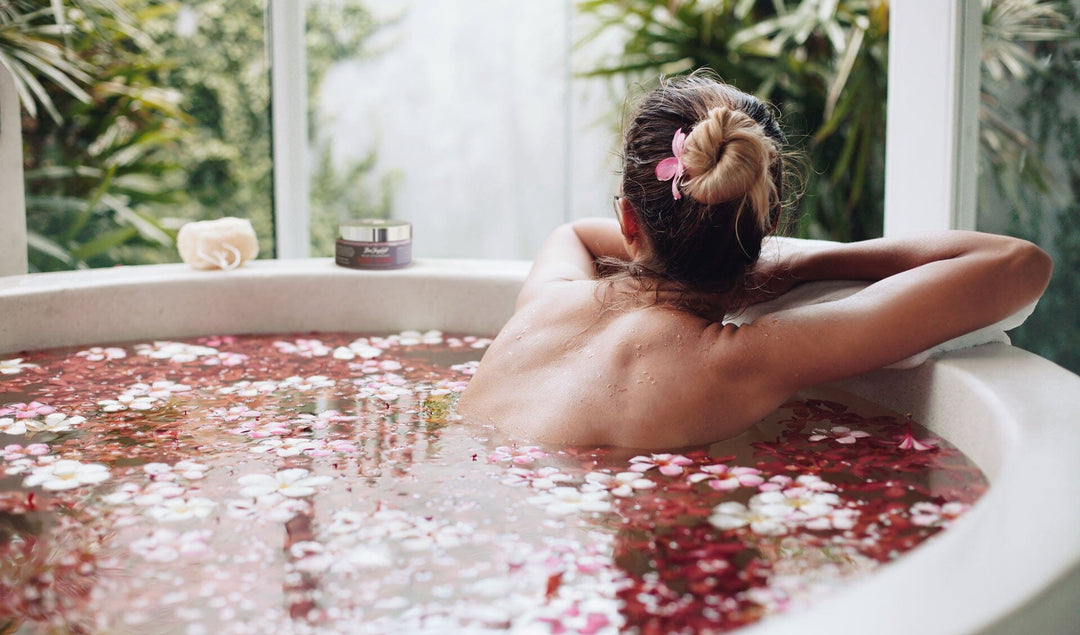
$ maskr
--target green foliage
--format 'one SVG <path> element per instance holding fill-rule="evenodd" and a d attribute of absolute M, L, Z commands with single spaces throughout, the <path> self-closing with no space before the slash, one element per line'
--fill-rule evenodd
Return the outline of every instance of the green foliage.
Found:
<path fill-rule="evenodd" d="M 157 48 L 134 26 L 145 16 L 128 12 L 111 2 L 86 0 L 58 15 L 45 9 L 16 16 L 9 12 L 13 24 L 26 24 L 28 33 L 53 34 L 54 42 L 39 41 L 41 49 L 61 47 L 72 68 L 80 69 L 61 82 L 56 77 L 68 67 L 56 66 L 51 74 L 36 64 L 32 78 L 42 90 L 29 89 L 37 103 L 55 116 L 49 119 L 34 118 L 35 109 L 23 102 L 28 116 L 24 118 L 24 159 L 31 272 L 164 260 L 173 243 L 173 234 L 162 226 L 154 211 L 175 203 L 178 195 L 165 184 L 179 166 L 173 161 L 186 118 L 176 104 L 177 95 L 158 86 L 154 80 L 164 64 Z M 51 20 L 58 29 L 51 31 L 45 27 Z"/>
<path fill-rule="evenodd" d="M 1075 38 L 1065 41 L 1045 42 L 1027 52 L 1034 57 L 1046 61 L 1043 72 L 1028 74 L 1023 82 L 1009 81 L 998 85 L 1001 92 L 1011 91 L 1030 96 L 1017 111 L 1033 156 L 1058 157 L 1060 170 L 1055 186 L 1063 190 L 1049 195 L 1031 188 L 1017 190 L 1020 199 L 1014 208 L 1012 233 L 1041 244 L 1054 258 L 1055 270 L 1047 291 L 1035 312 L 1022 327 L 1011 333 L 1014 343 L 1050 359 L 1076 373 L 1080 373 L 1080 229 L 1080 106 L 1080 41 Z M 1074 33 L 1080 32 L 1080 3 L 1062 8 Z"/>

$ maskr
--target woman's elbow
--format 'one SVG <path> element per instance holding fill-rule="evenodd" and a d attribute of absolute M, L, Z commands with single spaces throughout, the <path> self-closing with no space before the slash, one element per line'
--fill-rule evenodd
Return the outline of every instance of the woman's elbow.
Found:
<path fill-rule="evenodd" d="M 1032 299 L 1038 298 L 1045 290 L 1050 280 L 1053 270 L 1053 262 L 1048 253 L 1030 241 L 1015 238 L 1007 256 L 1009 267 L 1019 281 L 1021 281 L 1025 290 L 1032 294 Z"/>

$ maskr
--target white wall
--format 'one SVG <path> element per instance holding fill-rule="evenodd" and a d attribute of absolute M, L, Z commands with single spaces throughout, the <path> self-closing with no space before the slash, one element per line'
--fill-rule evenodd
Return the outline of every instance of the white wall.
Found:
<path fill-rule="evenodd" d="M 542 0 L 365 0 L 367 5 L 385 18 L 403 14 L 401 21 L 380 31 L 376 45 L 388 47 L 385 54 L 349 61 L 332 68 L 322 84 L 317 120 L 329 121 L 334 142 L 335 161 L 362 160 L 373 147 L 377 152 L 376 176 L 398 170 L 401 176 L 394 194 L 393 216 L 414 223 L 414 256 L 426 257 L 531 258 L 549 231 L 570 218 L 611 214 L 611 197 L 617 186 L 616 139 L 608 116 L 622 105 L 622 95 L 612 97 L 603 83 L 571 78 L 571 48 L 581 28 L 570 1 Z"/>

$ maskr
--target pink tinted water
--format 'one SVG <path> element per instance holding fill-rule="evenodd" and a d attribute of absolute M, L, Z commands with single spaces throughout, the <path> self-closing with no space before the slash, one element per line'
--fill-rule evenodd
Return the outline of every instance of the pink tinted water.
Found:
<path fill-rule="evenodd" d="M 288 632 L 431 633 L 518 630 L 557 633 L 725 631 L 802 605 L 902 554 L 952 522 L 985 490 L 987 480 L 960 452 L 908 421 L 865 404 L 849 407 L 817 395 L 803 396 L 738 439 L 676 453 L 646 454 L 597 448 L 543 448 L 514 443 L 455 419 L 453 408 L 488 340 L 432 332 L 360 337 L 349 334 L 217 337 L 29 353 L 0 364 L 0 632 L 103 631 L 242 633 Z"/>

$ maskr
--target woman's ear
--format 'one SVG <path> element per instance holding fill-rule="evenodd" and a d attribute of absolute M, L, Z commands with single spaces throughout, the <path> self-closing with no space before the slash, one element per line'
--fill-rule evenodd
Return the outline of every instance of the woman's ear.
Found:
<path fill-rule="evenodd" d="M 636 210 L 631 202 L 627 198 L 623 197 L 618 200 L 618 213 L 621 230 L 624 239 L 628 247 L 633 247 L 640 248 L 640 245 L 642 236 Z"/>

